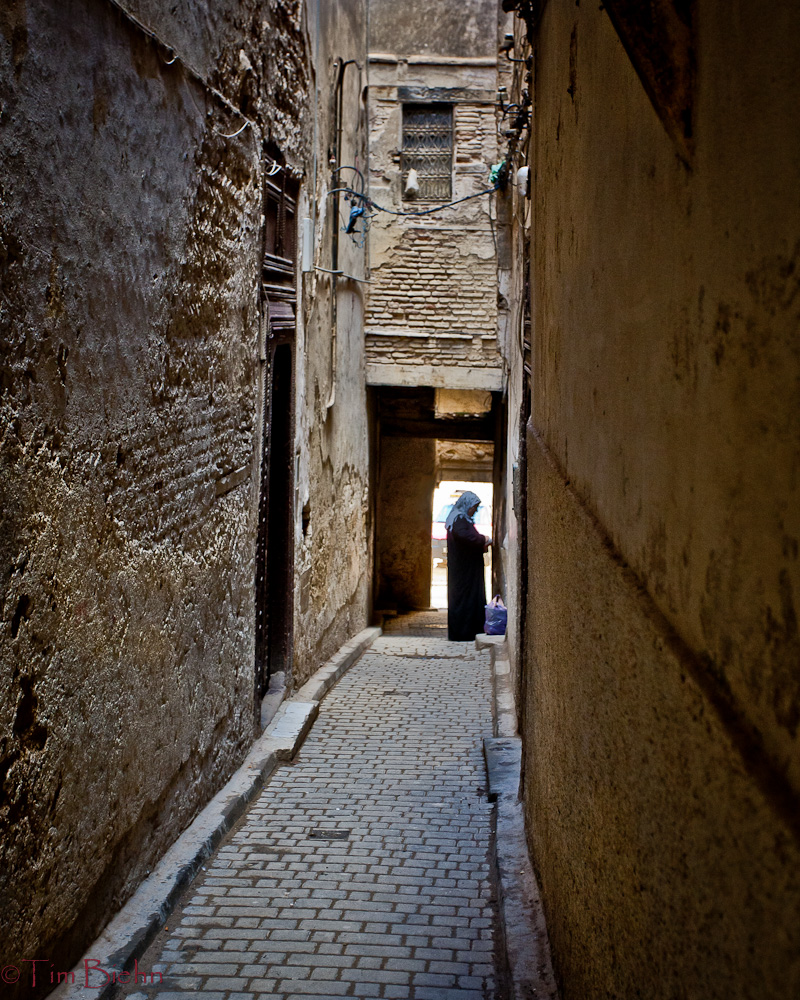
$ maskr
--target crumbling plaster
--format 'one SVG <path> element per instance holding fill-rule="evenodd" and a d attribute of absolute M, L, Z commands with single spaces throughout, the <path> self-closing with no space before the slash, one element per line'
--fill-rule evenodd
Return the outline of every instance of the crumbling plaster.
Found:
<path fill-rule="evenodd" d="M 299 685 L 349 638 L 369 623 L 371 587 L 371 533 L 369 485 L 369 454 L 364 352 L 365 284 L 313 270 L 302 275 L 302 311 L 297 354 L 297 452 L 293 682 Z M 361 235 L 352 239 L 341 231 L 350 206 L 342 199 L 337 219 L 332 189 L 337 185 L 329 170 L 329 154 L 335 145 L 334 120 L 330 114 L 340 61 L 356 60 L 344 70 L 341 165 L 365 167 L 367 142 L 366 72 L 366 18 L 363 4 L 354 0 L 333 5 L 320 0 L 318 14 L 310 8 L 307 15 L 317 60 L 316 77 L 318 93 L 307 131 L 316 137 L 316 184 L 309 178 L 300 215 L 314 220 L 314 265 L 366 278 L 366 252 Z M 353 183 L 355 175 L 350 170 L 337 175 L 339 182 Z M 338 261 L 333 259 L 334 231 L 338 226 Z"/>
<path fill-rule="evenodd" d="M 489 372 L 498 372 L 502 382 L 502 360 L 496 340 L 498 323 L 496 255 L 490 195 L 429 216 L 400 218 L 379 212 L 372 221 L 369 237 L 371 279 L 366 320 L 368 379 L 373 384 L 428 384 L 427 368 L 439 367 L 440 380 L 434 384 L 458 388 L 498 388 Z M 422 66 L 387 54 L 373 57 L 370 68 L 370 193 L 377 203 L 395 211 L 412 211 L 433 206 L 403 200 L 400 166 L 402 139 L 402 87 L 414 88 L 414 93 L 453 92 L 454 138 L 453 199 L 457 199 L 489 187 L 489 169 L 498 156 L 494 99 L 497 72 L 493 62 L 488 66 L 436 64 L 434 58 Z M 395 33 L 396 52 L 406 44 L 402 28 Z M 380 42 L 372 36 L 372 50 Z"/>
<path fill-rule="evenodd" d="M 387 0 L 369 0 L 370 30 L 370 50 L 374 52 L 396 52 L 418 55 L 495 58 L 496 54 L 497 8 L 484 0 L 437 0 L 435 20 L 431 18 L 431 6 L 423 0 L 406 0 L 400 14 L 397 4 Z"/>

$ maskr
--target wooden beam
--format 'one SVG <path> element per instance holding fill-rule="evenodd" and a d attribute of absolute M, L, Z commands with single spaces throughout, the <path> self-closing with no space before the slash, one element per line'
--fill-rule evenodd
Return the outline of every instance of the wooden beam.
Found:
<path fill-rule="evenodd" d="M 402 436 L 460 441 L 494 442 L 494 417 L 491 412 L 475 418 L 439 419 L 423 417 L 397 417 L 381 415 L 381 433 L 385 436 Z"/>

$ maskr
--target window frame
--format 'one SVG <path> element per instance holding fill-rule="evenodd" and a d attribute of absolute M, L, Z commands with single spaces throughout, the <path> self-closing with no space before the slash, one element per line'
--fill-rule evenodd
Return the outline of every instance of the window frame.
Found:
<path fill-rule="evenodd" d="M 401 133 L 400 150 L 401 182 L 402 186 L 401 195 L 403 202 L 431 203 L 436 204 L 447 203 L 453 199 L 455 154 L 455 104 L 446 102 L 423 102 L 415 101 L 401 103 Z M 447 131 L 449 138 L 449 147 L 446 153 L 448 161 L 447 184 L 447 194 L 440 191 L 425 193 L 426 182 L 444 181 L 444 173 L 431 172 L 427 173 L 420 161 L 427 155 L 435 155 L 438 147 L 431 144 L 431 153 L 425 154 L 425 146 L 417 146 L 418 153 L 407 142 L 407 137 L 411 138 L 407 125 L 407 119 L 414 111 L 432 114 L 446 112 L 449 117 L 449 125 Z M 412 168 L 416 169 L 420 183 L 420 193 L 412 198 L 407 197 L 405 192 L 408 173 Z M 440 158 L 445 159 L 444 146 Z M 435 126 L 431 126 L 431 134 L 433 135 Z"/>

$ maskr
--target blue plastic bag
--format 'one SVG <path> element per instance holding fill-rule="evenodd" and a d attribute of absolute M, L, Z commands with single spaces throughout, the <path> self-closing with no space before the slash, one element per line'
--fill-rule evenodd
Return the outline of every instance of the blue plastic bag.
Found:
<path fill-rule="evenodd" d="M 485 634 L 490 635 L 505 635 L 507 627 L 507 610 L 501 597 L 498 593 L 485 608 Z"/>

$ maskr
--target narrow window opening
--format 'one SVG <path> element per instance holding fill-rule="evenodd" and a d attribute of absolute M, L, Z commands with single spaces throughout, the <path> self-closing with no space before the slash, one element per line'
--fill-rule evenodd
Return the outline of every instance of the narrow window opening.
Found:
<path fill-rule="evenodd" d="M 446 202 L 452 199 L 453 128 L 453 110 L 451 105 L 437 104 L 403 104 L 403 125 L 401 166 L 403 190 L 405 200 L 406 183 L 410 169 L 416 171 L 419 189 L 413 200 L 421 202 Z"/>

